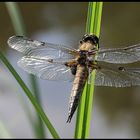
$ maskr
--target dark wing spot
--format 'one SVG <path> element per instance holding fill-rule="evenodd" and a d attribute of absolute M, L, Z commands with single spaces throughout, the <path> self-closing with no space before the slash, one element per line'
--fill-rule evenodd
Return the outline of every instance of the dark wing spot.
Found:
<path fill-rule="evenodd" d="M 23 36 L 18 35 L 15 37 L 24 38 L 24 36 Z"/>
<path fill-rule="evenodd" d="M 33 42 L 34 40 L 31 39 L 24 36 L 17 35 L 16 37 L 25 39 L 26 40 Z"/>
<path fill-rule="evenodd" d="M 123 67 L 119 67 L 118 70 L 123 71 L 125 71 L 125 68 Z"/>
<path fill-rule="evenodd" d="M 48 59 L 47 61 L 51 63 L 53 63 L 53 59 Z"/>
<path fill-rule="evenodd" d="M 45 43 L 46 42 L 41 42 L 41 46 L 42 44 L 44 47 Z"/>

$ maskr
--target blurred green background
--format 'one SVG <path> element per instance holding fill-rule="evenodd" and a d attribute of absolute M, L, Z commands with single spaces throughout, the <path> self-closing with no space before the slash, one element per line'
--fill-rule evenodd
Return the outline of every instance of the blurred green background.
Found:
<path fill-rule="evenodd" d="M 77 48 L 78 43 L 85 32 L 86 21 L 88 2 L 37 2 L 21 2 L 18 3 L 24 22 L 27 31 L 28 37 L 42 41 L 67 45 Z M 93 112 L 91 124 L 90 138 L 140 138 L 140 87 L 122 88 L 96 87 L 94 97 Z M 100 47 L 110 48 L 117 47 L 122 47 L 140 43 L 140 2 L 104 2 L 103 7 L 100 40 Z M 2 122 L 11 136 L 15 138 L 33 138 L 34 136 L 26 114 L 24 111 L 18 92 L 23 92 L 20 88 L 15 80 L 6 68 L 0 62 L 0 122 Z M 39 84 L 41 100 L 42 100 L 43 107 L 59 134 L 61 138 L 69 138 L 73 137 L 75 120 L 75 115 L 70 125 L 66 123 L 69 97 L 72 84 L 73 83 L 53 82 L 37 79 Z M 5 3 L 0 2 L 0 46 L 7 55 L 8 59 L 26 83 L 30 86 L 26 72 L 25 72 L 17 66 L 17 61 L 22 55 L 8 48 L 7 43 L 7 39 L 11 36 L 15 34 Z M 27 98 L 24 97 L 32 111 L 34 113 L 32 106 Z M 2 138 L 2 128 L 0 124 L 0 138 Z M 46 131 L 49 138 L 50 136 L 47 130 Z"/>

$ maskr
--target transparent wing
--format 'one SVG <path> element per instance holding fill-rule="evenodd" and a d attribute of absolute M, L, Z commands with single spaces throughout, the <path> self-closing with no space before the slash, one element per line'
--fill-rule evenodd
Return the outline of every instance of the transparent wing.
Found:
<path fill-rule="evenodd" d="M 120 87 L 128 87 L 133 86 L 140 85 L 140 68 L 134 68 L 120 67 L 119 65 L 111 64 L 103 62 L 99 62 L 100 69 L 97 70 L 96 75 L 95 85 L 98 86 L 103 86 Z"/>
<path fill-rule="evenodd" d="M 136 62 L 136 61 L 140 61 L 140 44 L 137 44 L 135 45 L 123 48 L 107 49 L 101 49 L 99 50 L 97 60 L 99 61 L 103 61 L 111 63 L 118 63 L 122 64 Z"/>
<path fill-rule="evenodd" d="M 36 40 L 32 40 L 26 37 L 20 36 L 13 36 L 9 38 L 8 41 L 7 40 L 9 46 L 14 49 L 18 51 L 23 53 L 23 54 L 27 56 L 31 56 L 35 57 L 33 56 L 48 58 L 65 58 L 63 59 L 68 58 L 74 58 L 76 54 L 77 56 L 77 51 L 75 49 L 67 48 L 63 45 L 59 45 L 50 43 L 41 42 Z"/>
<path fill-rule="evenodd" d="M 58 59 L 57 60 L 53 59 L 40 58 L 36 57 L 25 56 L 23 57 L 18 61 L 18 65 L 26 71 L 31 74 L 33 74 L 37 76 L 42 79 L 52 80 L 56 80 L 71 81 L 75 78 L 74 77 L 71 72 L 70 68 L 65 66 L 63 62 Z"/>

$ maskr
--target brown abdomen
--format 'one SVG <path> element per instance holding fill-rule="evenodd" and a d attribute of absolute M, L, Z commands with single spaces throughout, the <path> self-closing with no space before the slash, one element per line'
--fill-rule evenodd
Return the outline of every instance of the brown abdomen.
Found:
<path fill-rule="evenodd" d="M 83 90 L 88 76 L 88 70 L 86 66 L 83 66 L 79 65 L 78 64 L 76 73 L 75 78 L 73 84 L 73 85 L 70 97 L 69 106 L 68 118 L 67 122 L 70 122 L 73 115 L 80 101 Z"/>

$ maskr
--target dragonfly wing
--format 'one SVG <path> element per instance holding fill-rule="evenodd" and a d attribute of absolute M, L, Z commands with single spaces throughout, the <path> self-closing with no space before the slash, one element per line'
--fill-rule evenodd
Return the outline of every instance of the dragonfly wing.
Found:
<path fill-rule="evenodd" d="M 64 63 L 60 61 L 57 59 L 58 60 L 53 59 L 49 60 L 51 59 L 46 60 L 48 59 L 40 58 L 40 59 L 36 57 L 25 56 L 23 57 L 18 61 L 18 65 L 26 71 L 31 74 L 33 74 L 37 76 L 42 79 L 53 80 L 58 80 L 69 81 L 73 81 L 74 77 L 74 75 L 72 75 L 70 68 L 64 65 Z"/>
<path fill-rule="evenodd" d="M 111 64 L 103 62 L 99 62 L 98 66 L 99 64 L 100 69 L 97 70 L 96 75 L 95 85 L 98 86 L 103 86 L 120 87 L 128 87 L 133 86 L 140 85 L 140 68 L 132 68 L 120 67 L 119 65 Z"/>
<path fill-rule="evenodd" d="M 42 42 L 36 40 L 32 40 L 26 37 L 20 36 L 13 36 L 8 39 L 8 45 L 12 48 L 18 51 L 23 53 L 24 55 L 31 56 L 45 57 L 50 58 L 74 58 L 77 54 L 77 50 L 70 48 L 65 47 L 67 46 L 55 44 Z"/>
<path fill-rule="evenodd" d="M 138 61 L 140 61 L 140 44 L 137 44 L 135 45 L 123 48 L 107 49 L 100 49 L 98 53 L 97 60 L 98 61 L 104 61 L 110 63 L 116 63 L 121 64 L 130 63 Z"/>

